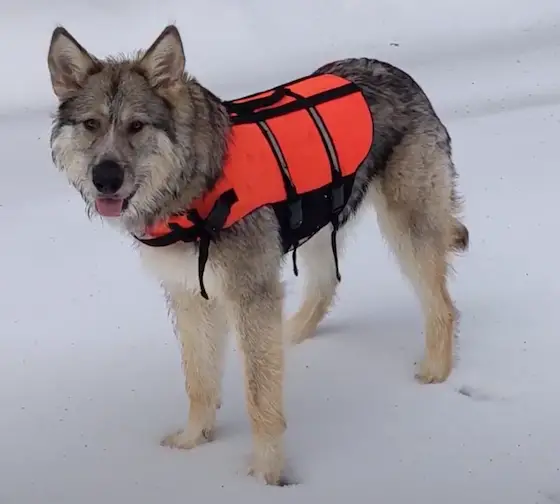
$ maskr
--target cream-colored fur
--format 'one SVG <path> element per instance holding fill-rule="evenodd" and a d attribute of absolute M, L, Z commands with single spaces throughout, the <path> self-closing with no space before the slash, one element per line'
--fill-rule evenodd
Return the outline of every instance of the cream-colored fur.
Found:
<path fill-rule="evenodd" d="M 146 267 L 160 279 L 167 293 L 170 309 L 174 316 L 176 332 L 182 348 L 182 362 L 185 373 L 187 392 L 190 404 L 187 424 L 185 428 L 164 438 L 161 444 L 175 448 L 190 449 L 212 438 L 216 417 L 216 410 L 220 404 L 224 343 L 229 328 L 236 334 L 244 356 L 246 399 L 253 432 L 253 460 L 249 473 L 262 475 L 269 484 L 281 482 L 284 457 L 282 437 L 286 427 L 283 411 L 283 386 L 284 358 L 282 322 L 283 286 L 278 277 L 274 291 L 267 290 L 268 301 L 244 304 L 232 291 L 237 285 L 228 281 L 227 274 L 209 262 L 204 277 L 210 300 L 206 300 L 200 295 L 197 272 L 197 256 L 183 244 L 164 248 L 151 248 L 140 245 L 140 255 Z"/>

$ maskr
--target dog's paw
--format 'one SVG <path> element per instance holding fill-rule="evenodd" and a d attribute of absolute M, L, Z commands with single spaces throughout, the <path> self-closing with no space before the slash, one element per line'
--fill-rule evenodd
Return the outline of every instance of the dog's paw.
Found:
<path fill-rule="evenodd" d="M 450 374 L 451 370 L 451 365 L 445 362 L 440 361 L 436 361 L 432 359 L 424 359 L 420 364 L 415 375 L 417 381 L 424 384 L 444 383 Z"/>
<path fill-rule="evenodd" d="M 172 448 L 188 450 L 205 443 L 213 440 L 213 430 L 209 429 L 203 429 L 195 433 L 189 432 L 189 429 L 184 429 L 169 435 L 163 438 L 160 443 L 163 446 Z"/>
<path fill-rule="evenodd" d="M 263 482 L 268 485 L 275 486 L 284 486 L 294 484 L 293 478 L 288 476 L 286 472 L 286 467 L 281 440 L 271 441 L 265 441 L 257 439 L 254 450 L 249 461 L 248 474 Z"/>
<path fill-rule="evenodd" d="M 268 471 L 259 469 L 257 466 L 252 464 L 248 469 L 247 474 L 265 483 L 266 485 L 283 487 L 284 486 L 290 486 L 296 483 L 287 477 L 279 470 L 268 470 Z"/>

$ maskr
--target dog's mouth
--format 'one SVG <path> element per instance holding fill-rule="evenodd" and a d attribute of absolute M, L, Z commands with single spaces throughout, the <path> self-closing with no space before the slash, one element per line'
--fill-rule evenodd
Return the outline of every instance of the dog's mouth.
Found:
<path fill-rule="evenodd" d="M 96 210 L 101 216 L 106 217 L 118 217 L 125 211 L 128 206 L 130 201 L 134 194 L 133 192 L 131 195 L 126 198 L 114 198 L 100 197 L 96 198 L 95 202 L 95 206 Z"/>

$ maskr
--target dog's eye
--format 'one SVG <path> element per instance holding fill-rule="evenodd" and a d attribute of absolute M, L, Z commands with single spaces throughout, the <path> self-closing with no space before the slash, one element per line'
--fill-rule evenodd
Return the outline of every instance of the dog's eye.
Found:
<path fill-rule="evenodd" d="M 93 132 L 97 131 L 100 127 L 100 122 L 96 119 L 88 119 L 83 122 L 84 127 L 88 130 L 88 131 Z"/>
<path fill-rule="evenodd" d="M 130 123 L 128 129 L 131 134 L 134 134 L 139 132 L 143 129 L 145 125 L 143 122 L 137 120 Z"/>

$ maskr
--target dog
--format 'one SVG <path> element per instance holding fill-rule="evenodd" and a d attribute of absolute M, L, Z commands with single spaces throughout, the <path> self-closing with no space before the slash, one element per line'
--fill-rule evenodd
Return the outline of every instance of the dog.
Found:
<path fill-rule="evenodd" d="M 342 253 L 346 236 L 362 210 L 373 205 L 381 231 L 418 296 L 425 318 L 425 354 L 415 375 L 421 383 L 444 382 L 452 371 L 454 342 L 458 313 L 448 291 L 448 276 L 453 255 L 468 249 L 469 231 L 460 218 L 463 202 L 457 191 L 457 173 L 452 159 L 451 138 L 425 93 L 409 74 L 385 62 L 364 58 L 350 58 L 325 64 L 309 75 L 316 76 L 330 75 L 351 83 L 360 92 L 375 130 L 364 158 L 355 171 L 342 211 L 337 214 L 338 241 L 333 245 L 329 227 L 323 226 L 297 249 L 306 271 L 305 297 L 297 313 L 284 323 L 281 271 L 287 253 L 281 242 L 279 217 L 270 205 L 260 206 L 242 217 L 213 240 L 204 276 L 207 299 L 199 294 L 201 244 L 181 241 L 157 248 L 133 238 L 144 265 L 161 281 L 181 349 L 190 409 L 185 429 L 163 438 L 162 445 L 188 450 L 212 438 L 221 397 L 220 386 L 227 329 L 234 329 L 244 356 L 245 388 L 253 441 L 252 473 L 272 485 L 286 484 L 283 442 L 286 425 L 283 409 L 284 335 L 296 344 L 310 337 L 332 305 L 338 283 L 337 269 L 330 252 Z M 186 72 L 184 49 L 177 26 L 168 25 L 148 49 L 133 55 L 99 59 L 87 52 L 67 30 L 60 26 L 54 29 L 48 53 L 48 67 L 58 106 L 53 122 L 50 145 L 53 163 L 83 197 L 89 217 L 99 216 L 131 236 L 142 237 L 151 225 L 182 213 L 214 187 L 223 176 L 233 118 L 225 103 Z"/>

